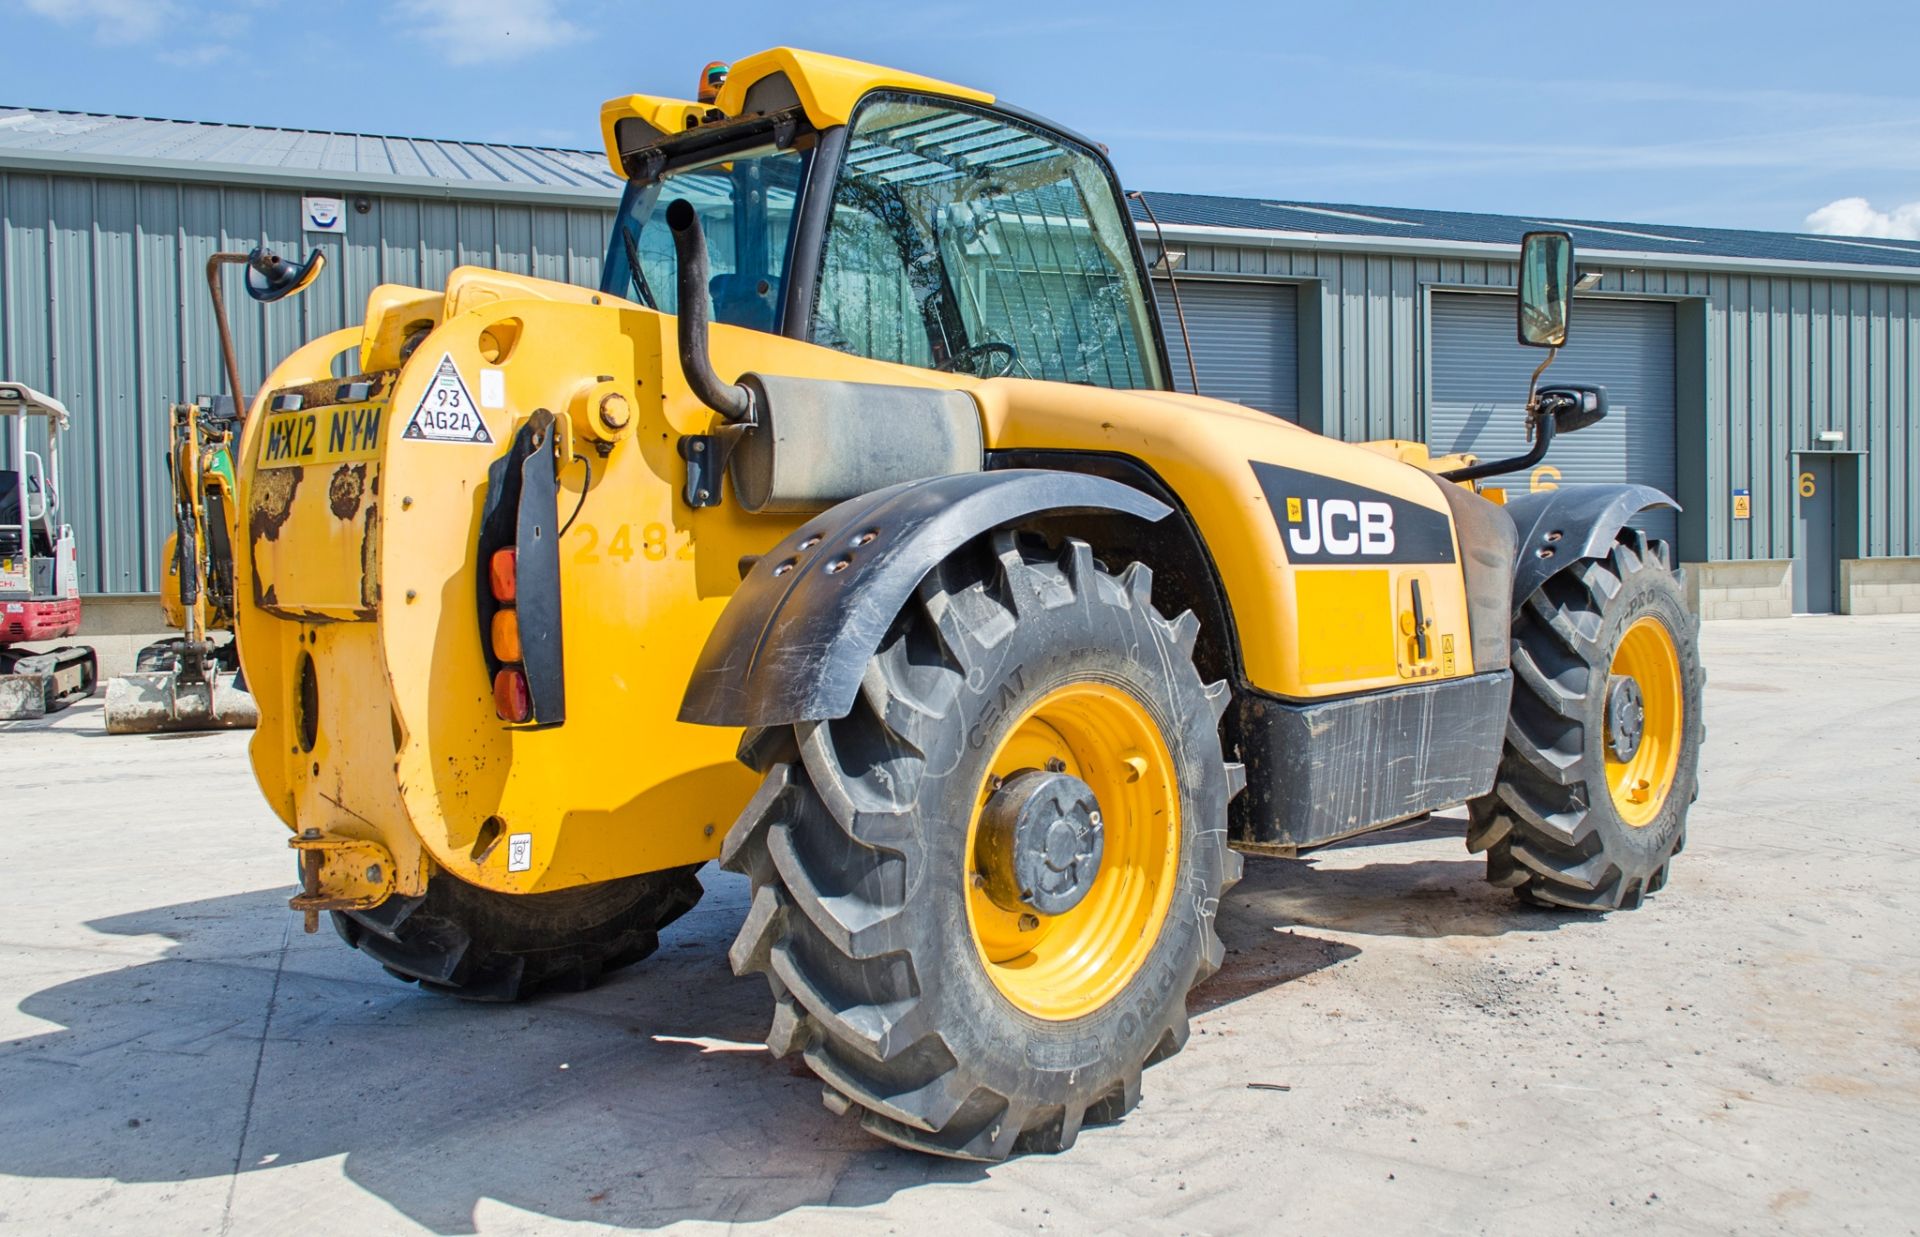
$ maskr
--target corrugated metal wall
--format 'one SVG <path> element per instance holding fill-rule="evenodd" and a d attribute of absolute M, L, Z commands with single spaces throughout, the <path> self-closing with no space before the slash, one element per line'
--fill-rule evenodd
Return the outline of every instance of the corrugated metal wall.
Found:
<path fill-rule="evenodd" d="M 1171 376 L 1176 390 L 1192 392 L 1195 371 L 1207 396 L 1244 404 L 1297 423 L 1300 419 L 1299 396 L 1297 295 L 1293 286 L 1193 279 L 1180 283 L 1180 305 L 1192 337 L 1193 364 L 1190 368 L 1174 299 L 1164 278 L 1153 282 L 1170 359 Z"/>
<path fill-rule="evenodd" d="M 88 592 L 152 592 L 165 515 L 164 410 L 169 402 L 219 390 L 217 348 L 201 270 L 208 253 L 265 242 L 288 252 L 305 249 L 294 191 L 0 171 L 0 374 L 51 391 L 77 414 L 63 466 L 68 514 L 80 537 L 83 586 Z M 1794 451 L 1814 448 L 1817 431 L 1838 428 L 1865 459 L 1861 550 L 1870 555 L 1920 555 L 1920 285 L 1839 278 L 1793 278 L 1652 268 L 1607 271 L 1600 291 L 1678 300 L 1683 372 L 1690 345 L 1704 366 L 1705 408 L 1681 391 L 1682 481 L 1706 498 L 1705 556 L 1715 559 L 1790 558 Z M 1302 369 L 1311 388 L 1317 371 L 1321 429 L 1348 439 L 1423 436 L 1429 395 L 1425 349 L 1430 289 L 1513 286 L 1512 263 L 1194 244 L 1186 245 L 1186 271 L 1298 282 Z M 257 383 L 266 363 L 305 339 L 357 320 L 367 291 L 383 280 L 438 286 L 455 264 L 476 263 L 589 285 L 597 282 L 612 209 L 426 199 L 368 194 L 370 213 L 349 213 L 347 237 L 313 238 L 328 249 L 332 269 L 302 298 L 258 309 L 234 290 L 242 380 Z M 1731 490 L 1752 490 L 1753 519 L 1731 520 Z M 1705 416 L 1704 462 L 1683 446 Z"/>
<path fill-rule="evenodd" d="M 305 295 L 270 306 L 256 306 L 239 291 L 238 273 L 229 269 L 227 290 L 243 384 L 258 383 L 268 363 L 315 336 L 359 321 L 367 292 L 384 281 L 439 287 L 455 265 L 475 264 L 589 285 L 597 284 L 614 203 L 602 210 L 507 202 L 440 201 L 368 194 L 369 213 L 349 213 L 346 236 L 306 236 L 300 232 L 300 194 L 289 190 L 0 172 L 0 374 L 60 397 L 75 416 L 61 463 L 66 514 L 78 537 L 83 591 L 91 593 L 155 592 L 159 549 L 166 527 L 165 410 L 169 403 L 224 389 L 203 268 L 208 254 L 265 243 L 288 255 L 318 245 L 328 253 L 329 268 Z"/>
<path fill-rule="evenodd" d="M 1603 422 L 1555 440 L 1543 467 L 1554 485 L 1628 482 L 1648 485 L 1669 494 L 1677 494 L 1675 313 L 1673 303 L 1592 298 L 1578 305 L 1569 342 L 1544 380 L 1600 383 L 1607 388 L 1610 412 Z M 1525 433 L 1525 402 L 1530 374 L 1544 355 L 1515 341 L 1515 299 L 1497 293 L 1435 293 L 1431 300 L 1431 390 L 1425 438 L 1437 453 L 1470 451 L 1485 459 L 1525 455 L 1531 445 Z M 1633 524 L 1670 543 L 1676 537 L 1677 519 L 1669 508 L 1637 514 Z M 1494 483 L 1525 491 L 1533 479 L 1523 472 Z"/>
<path fill-rule="evenodd" d="M 1652 268 L 1621 270 L 1583 259 L 1581 268 L 1605 270 L 1600 294 L 1623 293 L 1704 304 L 1704 339 L 1688 337 L 1688 314 L 1679 314 L 1681 352 L 1692 346 L 1705 363 L 1706 407 L 1690 406 L 1684 389 L 1679 410 L 1683 445 L 1691 418 L 1706 417 L 1706 459 L 1679 458 L 1683 487 L 1692 469 L 1707 507 L 1704 556 L 1717 559 L 1791 558 L 1793 452 L 1816 448 L 1819 430 L 1844 430 L 1847 448 L 1865 451 L 1863 553 L 1875 556 L 1920 556 L 1920 285 L 1864 279 L 1783 277 Z M 1187 243 L 1183 270 L 1300 282 L 1303 335 L 1318 292 L 1322 431 L 1351 440 L 1386 437 L 1423 438 L 1428 402 L 1426 352 L 1428 293 L 1435 287 L 1512 287 L 1515 265 L 1502 261 L 1467 261 Z M 1752 519 L 1731 519 L 1731 491 L 1751 489 Z"/>

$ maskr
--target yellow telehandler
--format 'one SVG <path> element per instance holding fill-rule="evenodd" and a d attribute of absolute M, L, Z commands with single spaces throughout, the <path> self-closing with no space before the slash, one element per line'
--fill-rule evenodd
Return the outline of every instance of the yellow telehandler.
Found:
<path fill-rule="evenodd" d="M 976 89 L 784 47 L 735 62 L 709 101 L 624 96 L 601 110 L 608 159 L 626 183 L 598 290 L 465 266 L 440 289 L 376 288 L 362 326 L 316 339 L 281 362 L 253 403 L 239 447 L 238 647 L 261 713 L 251 761 L 301 863 L 295 908 L 403 978 L 464 997 L 498 1000 L 587 983 L 644 955 L 700 894 L 694 871 L 711 859 L 750 877 L 753 894 L 730 961 L 770 983 L 772 1050 L 803 1054 L 830 1106 L 904 1147 L 979 1159 L 1067 1148 L 1085 1123 L 1117 1120 L 1138 1101 L 1142 1070 L 1183 1046 L 1188 991 L 1223 961 L 1213 919 L 1245 853 L 1288 855 L 1465 803 L 1491 879 L 1540 904 L 1629 909 L 1665 883 L 1696 788 L 1703 674 L 1672 551 L 1629 521 L 1672 500 L 1643 486 L 1569 486 L 1496 505 L 1477 482 L 1537 462 L 1554 438 L 1606 415 L 1599 387 L 1537 387 L 1527 403 L 1533 450 L 1511 461 L 1431 460 L 1417 443 L 1344 444 L 1232 404 L 1175 393 L 1140 245 L 1101 147 Z M 1553 350 L 1566 340 L 1576 275 L 1570 237 L 1539 232 L 1517 251 L 1521 343 Z"/>

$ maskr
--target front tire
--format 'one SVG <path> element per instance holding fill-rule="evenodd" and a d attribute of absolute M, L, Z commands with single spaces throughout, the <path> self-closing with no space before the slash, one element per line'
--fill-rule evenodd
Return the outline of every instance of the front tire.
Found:
<path fill-rule="evenodd" d="M 721 864 L 752 877 L 753 905 L 730 954 L 736 973 L 765 973 L 776 1004 L 768 1044 L 777 1055 L 802 1052 L 835 1112 L 856 1110 L 868 1131 L 907 1148 L 982 1161 L 1070 1147 L 1083 1123 L 1118 1120 L 1138 1102 L 1142 1067 L 1176 1053 L 1187 1037 L 1186 995 L 1223 957 L 1213 922 L 1221 893 L 1240 873 L 1240 859 L 1226 847 L 1226 806 L 1242 775 L 1223 760 L 1217 721 L 1229 698 L 1225 683 L 1203 685 L 1191 659 L 1197 620 L 1164 618 L 1151 606 L 1149 569 L 1136 563 L 1117 578 L 1099 567 L 1085 542 L 1068 541 L 1053 560 L 1005 532 L 951 557 L 925 581 L 870 662 L 854 710 L 844 718 L 748 733 L 741 752 L 766 780 L 727 838 Z M 1078 903 L 1056 915 L 1004 909 L 988 895 L 982 814 L 1016 778 L 1050 772 L 1097 795 L 1104 849 Z"/>
<path fill-rule="evenodd" d="M 1631 909 L 1666 883 L 1672 857 L 1684 847 L 1686 815 L 1697 795 L 1704 678 L 1698 651 L 1698 619 L 1689 613 L 1667 544 L 1625 528 L 1607 556 L 1580 561 L 1549 578 L 1522 606 L 1513 623 L 1513 701 L 1495 790 L 1470 806 L 1469 847 L 1487 853 L 1488 879 L 1537 904 L 1594 910 Z"/>

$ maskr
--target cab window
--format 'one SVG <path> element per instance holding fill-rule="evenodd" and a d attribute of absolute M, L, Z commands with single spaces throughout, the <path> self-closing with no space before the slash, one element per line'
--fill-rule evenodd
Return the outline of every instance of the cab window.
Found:
<path fill-rule="evenodd" d="M 835 193 L 811 323 L 812 341 L 863 356 L 988 376 L 1008 375 L 1120 388 L 1162 386 L 1147 301 L 1133 261 L 1129 225 L 1104 166 L 1095 156 L 1016 118 L 945 102 L 882 94 L 869 97 L 855 114 Z"/>
<path fill-rule="evenodd" d="M 631 182 L 618 214 L 601 289 L 668 313 L 678 313 L 674 240 L 665 219 L 665 206 L 678 197 L 687 200 L 699 214 L 708 252 L 713 319 L 720 322 L 770 332 L 779 330 L 797 199 L 812 154 L 810 141 L 807 149 L 767 146 L 725 155 L 677 169 L 652 182 Z"/>

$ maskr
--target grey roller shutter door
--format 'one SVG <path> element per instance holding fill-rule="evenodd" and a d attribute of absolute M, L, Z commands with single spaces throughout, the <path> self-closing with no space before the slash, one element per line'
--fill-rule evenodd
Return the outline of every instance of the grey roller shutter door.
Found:
<path fill-rule="evenodd" d="M 1232 282 L 1189 278 L 1178 281 L 1203 395 L 1235 402 L 1299 422 L 1297 294 L 1293 285 Z M 1192 385 L 1173 298 L 1164 280 L 1154 281 L 1176 389 L 1190 393 Z"/>
<path fill-rule="evenodd" d="M 1539 480 L 1560 485 L 1628 482 L 1649 485 L 1671 496 L 1676 488 L 1675 314 L 1670 303 L 1581 298 L 1573 309 L 1569 342 L 1541 380 L 1594 383 L 1607 387 L 1610 415 L 1599 424 L 1555 440 L 1540 467 L 1558 470 L 1558 478 L 1543 473 Z M 1485 459 L 1521 454 L 1528 448 L 1524 433 L 1524 403 L 1529 377 L 1546 352 L 1519 345 L 1515 338 L 1515 302 L 1510 296 L 1437 293 L 1432 295 L 1431 346 L 1432 394 L 1426 439 L 1436 454 L 1467 450 Z M 1672 543 L 1677 523 L 1671 509 L 1639 515 L 1632 523 Z M 1526 473 L 1490 479 L 1488 484 L 1524 493 L 1534 482 Z"/>

